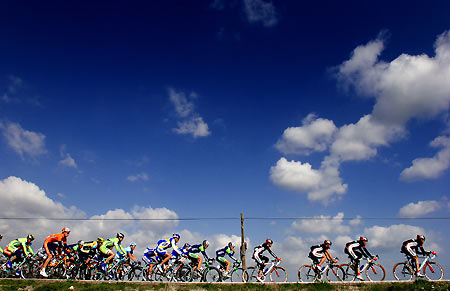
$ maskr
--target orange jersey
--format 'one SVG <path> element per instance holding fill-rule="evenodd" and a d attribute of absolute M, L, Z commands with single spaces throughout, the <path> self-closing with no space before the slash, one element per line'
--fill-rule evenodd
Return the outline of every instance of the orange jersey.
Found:
<path fill-rule="evenodd" d="M 58 234 L 53 234 L 46 238 L 44 245 L 45 245 L 51 242 L 61 242 L 65 244 L 67 244 L 66 238 L 63 233 L 56 233 Z"/>

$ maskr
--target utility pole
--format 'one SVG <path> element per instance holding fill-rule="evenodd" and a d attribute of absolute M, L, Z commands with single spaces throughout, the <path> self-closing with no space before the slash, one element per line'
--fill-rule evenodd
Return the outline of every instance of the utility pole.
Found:
<path fill-rule="evenodd" d="M 240 254 L 242 263 L 242 267 L 245 273 L 246 269 L 246 263 L 245 256 L 247 248 L 247 245 L 245 241 L 244 228 L 244 215 L 245 214 L 241 213 L 241 243 Z M 241 279 L 244 280 L 244 278 Z"/>

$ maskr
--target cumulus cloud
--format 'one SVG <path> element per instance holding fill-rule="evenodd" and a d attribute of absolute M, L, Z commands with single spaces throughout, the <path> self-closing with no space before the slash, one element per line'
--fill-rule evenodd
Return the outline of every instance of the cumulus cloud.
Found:
<path fill-rule="evenodd" d="M 193 117 L 189 119 L 181 122 L 178 122 L 178 127 L 173 129 L 175 133 L 182 134 L 190 134 L 195 138 L 201 137 L 205 137 L 211 134 L 211 133 L 208 126 L 209 125 L 204 122 L 202 117 Z"/>
<path fill-rule="evenodd" d="M 312 201 L 320 201 L 325 204 L 333 200 L 333 194 L 345 194 L 348 185 L 342 183 L 336 162 L 331 159 L 325 159 L 322 163 L 321 168 L 318 170 L 313 169 L 309 163 L 303 163 L 295 161 L 289 161 L 283 157 L 278 161 L 276 165 L 271 167 L 270 172 L 270 178 L 273 183 L 283 188 L 300 192 L 308 192 L 308 199 Z"/>
<path fill-rule="evenodd" d="M 0 121 L 0 131 L 2 131 L 4 137 L 9 147 L 15 151 L 16 153 L 20 155 L 22 159 L 27 155 L 33 158 L 43 154 L 47 153 L 45 146 L 45 136 L 44 134 L 26 130 L 22 128 L 20 124 L 16 123 L 9 123 L 5 124 Z"/>
<path fill-rule="evenodd" d="M 430 144 L 431 147 L 438 148 L 442 148 L 434 157 L 430 158 L 418 158 L 413 160 L 411 166 L 403 170 L 400 176 L 400 179 L 406 181 L 411 181 L 421 179 L 432 179 L 440 177 L 444 171 L 450 167 L 450 138 L 445 136 L 441 136 L 434 139 Z"/>
<path fill-rule="evenodd" d="M 195 107 L 193 101 L 193 100 L 197 98 L 197 94 L 193 91 L 189 96 L 189 100 L 184 92 L 178 91 L 172 88 L 169 88 L 169 99 L 173 105 L 178 118 L 181 120 L 177 122 L 177 127 L 172 130 L 178 134 L 189 134 L 194 138 L 205 137 L 211 135 L 208 125 L 198 113 L 194 111 Z"/>
<path fill-rule="evenodd" d="M 291 226 L 292 229 L 298 231 L 305 233 L 313 234 L 322 233 L 335 233 L 341 235 L 348 234 L 350 231 L 350 226 L 344 224 L 344 213 L 340 212 L 335 217 L 320 215 L 322 216 L 316 216 L 310 219 L 303 219 L 298 221 L 294 221 Z"/>
<path fill-rule="evenodd" d="M 333 122 L 326 119 L 318 118 L 313 114 L 309 114 L 302 122 L 302 126 L 298 127 L 290 127 L 285 130 L 281 138 L 280 138 L 275 146 L 279 151 L 285 154 L 303 154 L 307 155 L 315 151 L 321 152 L 326 150 L 330 143 L 333 135 L 337 129 Z"/>
<path fill-rule="evenodd" d="M 59 161 L 59 165 L 60 164 L 67 167 L 77 168 L 77 165 L 75 161 L 71 156 L 70 154 L 66 154 L 66 158 L 63 158 L 65 159 Z"/>
<path fill-rule="evenodd" d="M 126 179 L 131 182 L 142 181 L 147 181 L 149 179 L 148 175 L 144 172 L 134 175 L 129 175 Z"/>
<path fill-rule="evenodd" d="M 244 0 L 244 11 L 247 19 L 249 23 L 260 23 L 266 27 L 272 27 L 276 25 L 279 20 L 279 16 L 272 2 L 267 2 L 263 0 Z"/>
<path fill-rule="evenodd" d="M 359 95 L 373 97 L 375 102 L 372 112 L 361 117 L 358 122 L 344 125 L 334 131 L 330 141 L 317 148 L 301 146 L 295 149 L 322 150 L 325 144 L 329 144 L 329 155 L 324 158 L 320 168 L 314 173 L 323 178 L 315 180 L 315 186 L 304 187 L 303 181 L 311 174 L 312 170 L 287 174 L 285 170 L 282 177 L 289 177 L 289 183 L 279 183 L 280 179 L 271 179 L 275 184 L 289 189 L 307 193 L 310 200 L 328 201 L 332 197 L 346 193 L 347 185 L 342 183 L 339 173 L 340 164 L 346 161 L 362 161 L 370 159 L 376 156 L 379 147 L 388 146 L 407 135 L 407 122 L 413 119 L 432 119 L 448 112 L 450 100 L 450 33 L 447 31 L 438 37 L 435 44 L 435 56 L 402 54 L 391 62 L 386 62 L 379 59 L 384 47 L 383 35 L 373 41 L 355 48 L 349 59 L 336 68 L 336 76 L 340 84 L 347 88 L 354 88 Z M 434 158 L 426 159 L 416 159 L 411 167 L 402 172 L 401 179 L 406 180 L 436 177 L 449 167 L 450 161 L 450 152 L 447 138 L 439 137 L 432 144 L 443 148 Z M 288 128 L 276 146 L 282 152 L 295 152 L 286 145 L 292 145 L 294 138 L 286 139 L 287 133 L 294 131 Z M 279 168 L 280 160 L 275 167 L 271 167 L 271 177 L 275 176 L 272 171 Z M 297 162 L 301 165 L 310 165 L 305 162 Z M 304 141 L 312 141 L 309 135 Z M 303 135 L 307 127 L 302 126 Z M 292 185 L 302 185 L 302 187 L 292 187 Z"/>
<path fill-rule="evenodd" d="M 399 211 L 399 215 L 400 217 L 409 218 L 413 218 L 420 217 L 438 210 L 442 207 L 442 203 L 438 201 L 431 200 L 429 201 L 419 201 L 416 203 L 412 202 L 402 207 Z"/>

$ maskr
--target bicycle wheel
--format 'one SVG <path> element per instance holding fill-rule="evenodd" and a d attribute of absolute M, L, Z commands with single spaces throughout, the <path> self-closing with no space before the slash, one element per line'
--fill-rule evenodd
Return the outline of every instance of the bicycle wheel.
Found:
<path fill-rule="evenodd" d="M 257 279 L 258 273 L 258 269 L 254 267 L 248 267 L 246 271 L 243 274 L 244 283 L 245 282 L 258 282 Z"/>
<path fill-rule="evenodd" d="M 435 262 L 428 262 L 424 268 L 424 273 L 427 279 L 433 281 L 438 281 L 443 279 L 444 275 L 444 271 L 442 267 L 439 263 Z"/>
<path fill-rule="evenodd" d="M 342 281 L 350 282 L 355 280 L 357 274 L 356 273 L 352 266 L 348 264 L 341 264 L 339 267 L 343 270 L 343 274 L 341 278 Z"/>
<path fill-rule="evenodd" d="M 128 272 L 127 277 L 128 281 L 140 281 L 142 276 L 143 271 L 142 267 L 138 266 L 136 267 L 132 267 L 130 271 Z"/>
<path fill-rule="evenodd" d="M 35 277 L 35 275 L 38 271 L 38 266 L 37 266 L 32 262 L 26 262 L 21 266 L 20 270 L 21 278 L 26 279 L 30 279 Z"/>
<path fill-rule="evenodd" d="M 231 274 L 231 281 L 234 282 L 243 282 L 244 270 L 241 268 L 237 268 L 239 269 L 235 269 Z"/>
<path fill-rule="evenodd" d="M 327 270 L 326 275 L 327 280 L 331 282 L 335 282 L 342 281 L 342 279 L 344 276 L 344 270 L 338 266 L 333 266 L 335 267 L 331 267 Z"/>
<path fill-rule="evenodd" d="M 398 262 L 393 268 L 393 274 L 395 279 L 398 280 L 403 281 L 412 280 L 414 273 L 412 269 L 409 265 L 404 262 Z"/>
<path fill-rule="evenodd" d="M 314 282 L 316 279 L 317 275 L 312 266 L 308 265 L 304 265 L 300 267 L 298 271 L 298 278 L 299 282 Z"/>
<path fill-rule="evenodd" d="M 222 281 L 222 278 L 221 273 L 218 268 L 214 267 L 210 267 L 209 270 L 206 271 L 203 276 L 203 280 L 206 282 L 218 282 Z"/>
<path fill-rule="evenodd" d="M 274 267 L 271 271 L 269 275 L 270 281 L 273 282 L 287 282 L 288 278 L 288 274 L 287 270 L 283 267 Z"/>
<path fill-rule="evenodd" d="M 184 282 L 188 282 L 192 281 L 193 270 L 192 269 L 189 265 L 182 265 L 177 272 L 176 277 L 177 281 Z"/>
<path fill-rule="evenodd" d="M 365 274 L 368 280 L 371 281 L 383 281 L 385 278 L 386 273 L 384 268 L 381 264 L 375 263 L 373 263 L 365 270 Z"/>

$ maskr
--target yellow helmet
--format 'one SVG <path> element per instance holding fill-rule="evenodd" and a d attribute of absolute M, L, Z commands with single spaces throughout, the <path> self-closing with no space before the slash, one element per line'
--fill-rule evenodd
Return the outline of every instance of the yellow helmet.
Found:
<path fill-rule="evenodd" d="M 98 243 L 103 243 L 104 241 L 104 239 L 100 237 L 98 237 L 97 240 Z"/>

